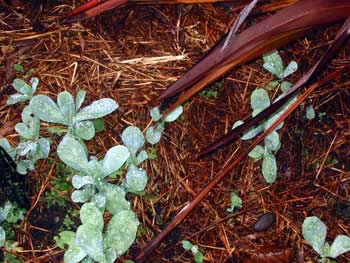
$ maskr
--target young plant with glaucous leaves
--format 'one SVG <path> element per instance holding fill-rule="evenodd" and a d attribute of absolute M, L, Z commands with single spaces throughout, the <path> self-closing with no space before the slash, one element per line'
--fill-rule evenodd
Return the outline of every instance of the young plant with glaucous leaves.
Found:
<path fill-rule="evenodd" d="M 25 211 L 24 209 L 20 208 L 14 203 L 7 201 L 2 209 L 0 206 L 0 247 L 10 245 L 14 242 L 12 242 L 8 240 L 14 238 L 13 230 L 12 227 L 16 224 L 23 219 Z"/>
<path fill-rule="evenodd" d="M 179 106 L 165 117 L 164 120 L 161 120 L 163 116 L 160 112 L 158 107 L 154 107 L 150 112 L 151 117 L 154 122 L 157 122 L 153 126 L 149 127 L 146 132 L 146 138 L 149 143 L 153 145 L 154 144 L 158 143 L 160 140 L 165 127 L 165 123 L 169 123 L 174 121 L 181 115 L 183 111 L 183 107 Z"/>
<path fill-rule="evenodd" d="M 264 147 L 258 144 L 248 155 L 256 161 L 263 159 L 262 164 L 262 173 L 264 178 L 267 183 L 274 183 L 277 175 L 277 166 L 275 154 L 279 149 L 281 145 L 279 135 L 276 131 L 284 127 L 282 122 L 278 127 L 265 138 L 264 143 Z M 292 85 L 289 81 L 281 81 L 286 77 L 293 73 L 297 70 L 297 64 L 293 61 L 285 68 L 282 60 L 277 51 L 273 51 L 263 56 L 264 62 L 263 67 L 280 79 L 269 83 L 269 87 L 276 88 L 279 84 L 283 93 L 274 101 L 276 101 L 283 97 Z M 265 89 L 259 88 L 254 90 L 250 98 L 251 106 L 253 110 L 252 115 L 254 117 L 272 104 L 271 103 L 268 93 Z M 243 140 L 248 140 L 253 138 L 261 132 L 267 130 L 283 113 L 289 106 L 291 104 L 295 101 L 296 97 L 294 97 L 279 111 L 262 123 L 246 132 L 241 138 Z M 241 120 L 234 123 L 233 128 L 234 128 L 244 123 Z"/>
<path fill-rule="evenodd" d="M 226 210 L 231 213 L 238 208 L 242 208 L 243 204 L 242 200 L 238 195 L 236 192 L 232 191 L 231 194 L 231 207 Z"/>
<path fill-rule="evenodd" d="M 0 144 L 17 164 L 17 171 L 21 174 L 26 174 L 30 170 L 34 170 L 34 167 L 37 160 L 41 159 L 45 159 L 48 157 L 50 149 L 50 143 L 48 139 L 40 137 L 40 121 L 37 117 L 33 115 L 28 106 L 22 110 L 22 122 L 16 124 L 15 129 L 20 136 L 21 142 L 13 149 L 5 138 L 0 138 Z M 8 105 L 12 105 L 21 102 L 26 101 L 31 99 L 40 81 L 36 78 L 32 78 L 31 81 L 32 86 L 29 85 L 21 79 L 15 79 L 13 82 L 13 87 L 23 94 L 14 94 L 10 96 L 7 102 Z"/>
<path fill-rule="evenodd" d="M 95 128 L 92 120 L 98 119 L 109 114 L 115 110 L 118 105 L 114 100 L 107 98 L 101 99 L 93 102 L 90 105 L 80 109 L 85 99 L 86 91 L 81 90 L 77 92 L 76 100 L 74 100 L 72 95 L 68 91 L 64 91 L 58 94 L 57 99 L 57 104 L 49 97 L 45 95 L 35 95 L 30 101 L 29 107 L 33 114 L 43 121 L 51 123 L 55 123 L 68 126 L 68 133 L 73 137 L 77 139 L 83 144 L 83 140 L 91 140 L 95 135 Z"/>
<path fill-rule="evenodd" d="M 72 201 L 84 203 L 80 211 L 80 217 L 83 224 L 79 226 L 76 233 L 69 231 L 60 232 L 60 237 L 55 239 L 57 243 L 62 249 L 66 243 L 69 247 L 64 256 L 66 263 L 80 262 L 81 260 L 103 262 L 112 262 L 126 251 L 135 240 L 139 222 L 135 214 L 131 209 L 130 204 L 125 198 L 126 192 L 138 193 L 142 193 L 147 185 L 147 172 L 137 166 L 148 158 L 147 152 L 141 149 L 144 147 L 145 139 L 140 129 L 134 126 L 130 126 L 125 129 L 122 134 L 122 140 L 124 144 L 115 146 L 108 150 L 103 160 L 98 160 L 93 157 L 89 160 L 84 147 L 73 137 L 68 134 L 64 137 L 57 150 L 59 157 L 64 163 L 78 172 L 72 179 L 73 186 L 77 189 L 72 194 Z M 108 183 L 105 179 L 116 173 L 126 165 L 127 163 L 127 172 L 125 178 L 120 186 Z M 107 227 L 107 230 L 103 233 L 104 223 L 102 219 L 105 211 L 110 212 L 113 216 Z M 175 116 L 171 114 L 167 121 L 176 119 L 181 113 L 175 112 Z M 158 134 L 159 130 L 155 130 L 156 137 L 160 139 L 162 131 Z M 155 138 L 151 136 L 151 143 L 156 143 Z"/>
<path fill-rule="evenodd" d="M 204 259 L 203 253 L 200 250 L 198 246 L 199 245 L 193 245 L 190 241 L 184 240 L 183 239 L 182 244 L 183 248 L 187 251 L 191 251 L 194 256 L 194 261 L 197 263 L 202 263 Z"/>
<path fill-rule="evenodd" d="M 335 258 L 342 254 L 350 251 L 350 237 L 345 235 L 338 235 L 330 246 L 329 243 L 325 242 L 327 233 L 327 226 L 317 217 L 313 216 L 311 217 L 307 217 L 304 221 L 302 227 L 302 233 L 304 238 L 313 248 L 321 257 L 320 262 L 324 263 L 328 263 L 332 262 L 327 258 Z"/>

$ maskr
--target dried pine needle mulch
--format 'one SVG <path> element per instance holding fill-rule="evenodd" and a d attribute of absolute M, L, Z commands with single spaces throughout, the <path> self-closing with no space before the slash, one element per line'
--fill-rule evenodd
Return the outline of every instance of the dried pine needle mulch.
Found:
<path fill-rule="evenodd" d="M 34 75 L 40 79 L 39 92 L 54 97 L 64 89 L 74 94 L 80 89 L 87 89 L 87 102 L 106 97 L 114 98 L 119 104 L 118 110 L 105 118 L 106 129 L 87 144 L 91 154 L 101 158 L 110 146 L 120 143 L 120 132 L 129 125 L 135 125 L 143 129 L 149 125 L 152 99 L 189 68 L 223 36 L 236 13 L 230 11 L 230 5 L 195 5 L 127 7 L 85 22 L 68 26 L 60 26 L 55 22 L 72 8 L 69 1 L 51 1 L 40 15 L 40 24 L 32 25 L 34 14 L 29 5 L 13 8 L 2 8 L 0 14 L 0 37 L 1 47 L 0 70 L 0 134 L 14 144 L 19 143 L 13 127 L 19 121 L 23 105 L 8 107 L 6 101 L 8 95 L 14 93 L 11 83 L 16 74 L 13 70 L 13 63 L 21 63 L 26 69 L 35 68 Z M 350 126 L 350 85 L 348 77 L 340 77 L 314 93 L 307 102 L 315 108 L 318 117 L 311 121 L 305 119 L 305 105 L 292 114 L 280 132 L 282 145 L 277 155 L 278 177 L 276 184 L 266 185 L 261 174 L 261 164 L 247 158 L 221 182 L 215 188 L 200 206 L 167 238 L 158 251 L 150 262 L 192 262 L 192 255 L 183 251 L 180 244 L 172 245 L 186 238 L 199 245 L 205 256 L 206 262 L 263 262 L 269 252 L 279 252 L 290 262 L 313 262 L 316 255 L 302 239 L 301 224 L 306 216 L 317 215 L 328 225 L 330 241 L 338 234 L 349 234 Z M 148 196 L 131 196 L 132 204 L 143 225 L 136 242 L 125 256 L 117 261 L 135 256 L 195 194 L 199 192 L 244 143 L 233 143 L 202 159 L 196 160 L 194 155 L 199 149 L 228 131 L 236 120 L 250 117 L 250 94 L 257 87 L 264 87 L 273 77 L 262 68 L 261 59 L 237 68 L 209 88 L 218 92 L 217 97 L 209 98 L 197 95 L 184 105 L 185 113 L 181 119 L 167 126 L 164 138 L 157 147 L 158 158 L 143 165 L 149 175 Z M 58 177 L 53 162 L 56 156 L 51 156 L 48 161 L 39 162 L 37 170 L 27 175 L 32 208 L 17 236 L 24 251 L 16 254 L 25 262 L 60 262 L 64 252 L 55 246 L 52 236 L 57 235 L 67 210 L 78 206 L 68 201 L 63 207 L 46 208 L 45 193 L 55 188 L 51 181 Z M 299 65 L 299 71 L 290 78 L 294 83 L 320 56 L 332 39 L 340 24 L 313 31 L 311 35 L 280 49 L 285 62 L 295 59 Z M 251 226 L 261 214 L 271 211 L 276 215 L 276 223 L 266 232 L 256 233 Z M 230 194 L 234 189 L 243 199 L 244 207 L 232 215 L 225 210 L 230 206 Z M 335 68 L 345 61 L 350 45 L 348 44 L 328 68 Z M 339 258 L 336 262 L 348 262 L 350 258 L 349 254 Z M 253 16 L 257 22 L 266 14 Z M 58 136 L 53 143 L 53 152 L 59 140 Z M 45 134 L 48 128 L 45 124 L 42 129 Z M 68 192 L 59 192 L 64 196 L 69 196 Z"/>

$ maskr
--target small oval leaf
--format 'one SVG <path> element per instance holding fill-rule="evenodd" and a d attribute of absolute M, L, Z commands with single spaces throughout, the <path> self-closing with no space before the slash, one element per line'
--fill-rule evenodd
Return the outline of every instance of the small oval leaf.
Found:
<path fill-rule="evenodd" d="M 128 149 L 130 151 L 131 155 L 135 155 L 140 148 L 144 146 L 145 140 L 141 130 L 137 127 L 133 126 L 129 126 L 123 131 L 122 136 L 122 140 L 124 144 Z"/>
<path fill-rule="evenodd" d="M 311 217 L 307 217 L 304 221 L 302 227 L 302 233 L 304 238 L 313 248 L 313 249 L 321 255 L 323 255 L 323 250 L 325 242 L 327 231 L 326 225 L 317 217 L 313 216 Z"/>
<path fill-rule="evenodd" d="M 73 168 L 78 171 L 86 171 L 88 163 L 86 152 L 83 146 L 76 140 L 72 137 L 68 135 L 67 134 L 59 144 L 57 150 L 58 155 L 61 160 L 67 165 Z"/>
<path fill-rule="evenodd" d="M 107 176 L 115 172 L 122 167 L 122 166 L 130 156 L 130 154 L 128 148 L 122 145 L 118 145 L 113 147 L 108 150 L 103 161 L 103 168 L 105 176 Z"/>
<path fill-rule="evenodd" d="M 330 248 L 329 254 L 327 256 L 332 257 L 330 258 L 335 258 L 342 254 L 347 252 L 350 251 L 350 237 L 343 235 L 338 235 L 333 242 Z"/>
<path fill-rule="evenodd" d="M 95 101 L 90 105 L 80 110 L 77 114 L 75 120 L 78 121 L 86 120 L 97 119 L 109 114 L 117 109 L 118 105 L 113 99 L 105 98 L 97 101 Z"/>
<path fill-rule="evenodd" d="M 262 166 L 262 173 L 264 178 L 266 182 L 271 184 L 275 182 L 276 181 L 277 173 L 277 166 L 275 157 L 272 153 L 268 152 L 265 152 L 263 159 Z"/>

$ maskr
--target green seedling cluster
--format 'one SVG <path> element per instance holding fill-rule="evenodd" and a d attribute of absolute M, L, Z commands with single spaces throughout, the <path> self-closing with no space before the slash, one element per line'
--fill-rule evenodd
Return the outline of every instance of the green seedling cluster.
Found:
<path fill-rule="evenodd" d="M 311 217 L 307 217 L 304 221 L 302 227 L 302 233 L 304 238 L 321 257 L 319 262 L 323 263 L 327 263 L 334 262 L 328 258 L 335 258 L 345 253 L 350 251 L 350 237 L 345 235 L 338 235 L 335 239 L 331 245 L 326 242 L 327 229 L 326 225 L 317 217 L 313 216 Z"/>
<path fill-rule="evenodd" d="M 198 263 L 202 263 L 204 259 L 203 253 L 200 250 L 198 246 L 199 245 L 193 245 L 190 241 L 184 240 L 183 239 L 182 244 L 183 248 L 187 251 L 191 251 L 194 256 L 194 262 Z"/>
<path fill-rule="evenodd" d="M 84 90 L 78 91 L 76 98 L 66 91 L 59 93 L 56 101 L 45 95 L 33 96 L 39 81 L 32 81 L 32 88 L 22 80 L 15 79 L 13 86 L 21 93 L 15 99 L 11 96 L 9 105 L 29 100 L 29 105 L 24 108 L 22 115 L 23 122 L 16 124 L 16 131 L 21 135 L 21 142 L 15 149 L 3 138 L 0 143 L 16 162 L 18 171 L 24 174 L 29 170 L 33 170 L 37 160 L 47 158 L 50 151 L 50 139 L 40 138 L 40 121 L 56 124 L 56 126 L 49 128 L 49 133 L 63 136 L 57 147 L 57 154 L 60 159 L 69 169 L 75 171 L 71 181 L 74 188 L 71 197 L 74 203 L 83 203 L 79 213 L 82 224 L 78 227 L 76 232 L 70 231 L 62 231 L 56 239 L 57 245 L 63 248 L 69 247 L 64 256 L 65 263 L 90 262 L 112 263 L 130 247 L 136 237 L 139 221 L 136 215 L 131 209 L 130 203 L 125 198 L 127 193 L 142 194 L 146 186 L 148 180 L 146 171 L 138 166 L 148 158 L 148 153 L 143 149 L 146 140 L 153 146 L 159 141 L 164 130 L 165 123 L 175 121 L 183 111 L 181 106 L 155 125 L 150 127 L 146 133 L 146 139 L 139 128 L 134 126 L 127 127 L 121 134 L 123 145 L 117 145 L 110 148 L 103 158 L 99 159 L 94 156 L 90 156 L 84 140 L 91 140 L 99 130 L 103 130 L 105 124 L 100 119 L 116 110 L 118 105 L 114 100 L 106 98 L 98 100 L 83 108 L 82 107 L 86 94 Z M 126 175 L 119 186 L 108 182 L 109 177 L 120 173 L 126 169 Z M 103 215 L 107 212 L 113 216 L 106 227 L 104 224 Z M 156 109 L 152 111 L 152 119 L 156 112 L 161 119 L 161 114 Z M 58 129 L 57 125 L 66 127 Z M 61 187 L 60 182 L 55 187 Z M 68 219 L 66 224 L 71 224 Z"/>
<path fill-rule="evenodd" d="M 281 146 L 280 138 L 277 131 L 283 127 L 283 122 L 278 127 L 265 138 L 264 145 L 258 145 L 249 153 L 249 157 L 253 158 L 255 162 L 262 159 L 262 173 L 264 178 L 267 183 L 273 183 L 276 181 L 277 173 L 277 164 L 275 155 Z M 282 93 L 275 101 L 276 101 L 283 97 L 287 91 L 291 88 L 292 84 L 282 79 L 297 71 L 297 65 L 295 61 L 290 62 L 286 68 L 284 67 L 283 62 L 277 51 L 273 51 L 263 56 L 264 62 L 263 67 L 276 76 L 278 80 L 270 82 L 268 85 L 269 88 L 274 88 L 280 86 Z M 250 140 L 260 133 L 268 129 L 284 112 L 296 99 L 296 96 L 286 103 L 286 105 L 272 116 L 262 123 L 246 132 L 241 138 L 243 140 Z M 254 117 L 265 109 L 271 105 L 270 97 L 266 89 L 260 88 L 254 90 L 250 99 L 252 110 L 252 117 Z M 238 121 L 234 123 L 233 128 L 235 128 L 243 123 L 243 121 Z"/>
<path fill-rule="evenodd" d="M 242 208 L 243 204 L 242 200 L 238 195 L 235 191 L 231 192 L 231 207 L 226 210 L 231 213 L 235 210 L 239 208 Z"/>
<path fill-rule="evenodd" d="M 14 203 L 7 201 L 2 208 L 0 206 L 0 247 L 5 247 L 7 250 L 12 251 L 17 250 L 18 252 L 22 248 L 18 247 L 18 243 L 12 240 L 15 238 L 13 230 L 13 227 L 17 225 L 19 221 L 20 221 L 24 218 L 25 210 L 20 208 Z M 7 261 L 5 262 L 11 262 L 16 263 L 21 261 L 17 259 L 15 255 L 5 252 L 4 255 Z"/>

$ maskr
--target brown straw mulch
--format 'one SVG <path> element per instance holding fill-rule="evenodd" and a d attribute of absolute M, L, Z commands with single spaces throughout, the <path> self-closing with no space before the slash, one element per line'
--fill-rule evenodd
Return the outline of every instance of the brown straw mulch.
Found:
<path fill-rule="evenodd" d="M 54 97 L 64 89 L 75 95 L 79 89 L 87 89 L 87 102 L 105 97 L 114 98 L 119 104 L 118 110 L 104 118 L 107 128 L 87 144 L 91 154 L 101 158 L 108 148 L 121 142 L 120 133 L 126 127 L 133 124 L 144 130 L 150 123 L 149 111 L 154 98 L 200 59 L 227 31 L 238 11 L 234 4 L 164 5 L 130 6 L 108 12 L 93 19 L 68 26 L 56 22 L 73 8 L 70 1 L 49 1 L 42 11 L 32 10 L 30 3 L 13 1 L 15 6 L 0 6 L 0 93 L 0 134 L 15 145 L 19 139 L 14 130 L 14 125 L 19 122 L 23 105 L 6 107 L 7 96 L 16 92 L 11 86 L 13 78 L 21 76 L 13 70 L 13 63 L 21 63 L 26 69 L 35 68 L 35 75 L 40 81 L 38 92 Z M 282 147 L 277 154 L 278 176 L 276 183 L 269 185 L 264 182 L 261 173 L 261 162 L 255 163 L 248 157 L 214 189 L 200 206 L 168 237 L 149 262 L 192 262 L 193 255 L 183 250 L 180 242 L 185 239 L 199 245 L 205 256 L 205 262 L 273 262 L 266 254 L 280 253 L 287 262 L 314 262 L 316 254 L 302 238 L 300 225 L 307 216 L 316 215 L 326 223 L 330 240 L 339 234 L 350 235 L 350 193 L 349 189 L 350 171 L 350 84 L 348 78 L 340 77 L 315 92 L 308 101 L 315 109 L 317 117 L 310 121 L 305 118 L 305 104 L 288 118 L 280 132 Z M 183 117 L 166 127 L 165 135 L 157 147 L 157 158 L 144 164 L 149 176 L 146 196 L 130 196 L 132 205 L 142 225 L 135 243 L 117 262 L 133 258 L 166 224 L 181 208 L 199 192 L 245 142 L 237 141 L 201 159 L 194 159 L 200 148 L 227 132 L 235 121 L 251 116 L 250 94 L 257 87 L 265 87 L 273 77 L 262 67 L 263 61 L 259 59 L 235 69 L 207 89 L 217 91 L 217 96 L 208 98 L 198 94 L 184 105 Z M 16 235 L 23 250 L 16 255 L 25 262 L 62 262 L 63 251 L 56 246 L 53 237 L 58 234 L 68 211 L 76 208 L 77 204 L 70 202 L 69 191 L 57 191 L 68 200 L 64 205 L 47 206 L 47 192 L 58 189 L 53 183 L 59 176 L 54 164 L 55 156 L 50 156 L 49 160 L 39 162 L 36 170 L 27 175 L 32 206 Z M 298 62 L 299 69 L 289 80 L 294 83 L 318 59 L 334 37 L 341 23 L 313 30 L 308 36 L 278 50 L 286 63 L 293 59 Z M 251 226 L 265 212 L 274 212 L 277 222 L 265 232 L 255 232 Z M 237 191 L 243 200 L 243 208 L 230 215 L 226 210 L 230 205 L 230 191 Z M 348 56 L 350 44 L 347 44 L 329 66 L 331 70 L 344 63 L 344 58 Z M 268 10 L 248 18 L 244 28 L 260 20 L 269 14 Z M 349 253 L 338 258 L 336 262 L 349 262 L 350 257 Z M 269 92 L 275 98 L 279 92 Z M 260 1 L 265 4 L 279 1 Z M 58 140 L 53 143 L 54 150 Z"/>

